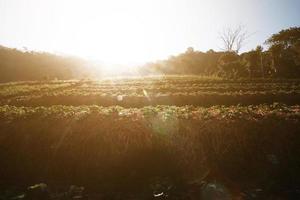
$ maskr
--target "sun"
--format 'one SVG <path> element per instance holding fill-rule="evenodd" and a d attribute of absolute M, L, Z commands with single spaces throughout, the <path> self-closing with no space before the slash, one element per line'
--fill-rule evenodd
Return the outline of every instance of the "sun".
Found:
<path fill-rule="evenodd" d="M 142 17 L 142 13 L 139 14 L 133 7 L 126 4 L 115 6 L 107 1 L 92 1 L 93 4 L 86 9 L 80 9 L 81 4 L 72 4 L 73 9 L 68 11 L 70 16 L 71 16 L 75 19 L 68 19 L 68 16 L 62 17 L 60 24 L 52 38 L 55 42 L 62 52 L 68 52 L 72 54 L 82 56 L 87 58 L 100 60 L 110 64 L 120 64 L 127 65 L 143 63 L 165 57 L 163 49 L 161 46 L 164 45 L 163 40 L 163 33 L 157 31 L 161 29 L 159 23 L 149 25 L 149 23 L 155 23 L 152 19 L 147 19 L 136 17 L 140 14 Z M 96 9 L 103 7 L 110 8 L 109 11 Z M 76 11 L 81 10 L 80 16 L 78 13 L 72 13 L 72 10 Z M 65 6 L 67 10 L 68 5 L 60 5 L 60 7 Z M 146 19 L 149 22 L 145 23 Z M 152 28 L 154 25 L 156 29 Z"/>
<path fill-rule="evenodd" d="M 131 0 L 126 1 L 118 0 L 89 0 L 83 1 L 61 0 L 46 1 L 30 0 L 23 2 L 13 1 L 7 1 L 7 5 L 15 9 L 13 13 L 8 12 L 1 19 L 10 19 L 12 22 L 5 21 L 3 28 L 5 37 L 1 36 L 0 40 L 7 40 L 7 42 L 2 43 L 8 46 L 20 48 L 25 47 L 30 50 L 35 51 L 41 51 L 63 55 L 68 55 L 77 56 L 112 64 L 133 65 L 154 61 L 167 58 L 186 49 L 187 45 L 182 39 L 189 38 L 180 33 L 180 30 L 186 30 L 186 27 L 179 27 L 177 17 L 177 9 L 179 5 L 164 1 L 155 0 L 151 1 Z M 12 27 L 13 22 L 18 22 Z"/>
<path fill-rule="evenodd" d="M 91 59 L 99 59 L 107 63 L 112 64 L 125 64 L 125 65 L 143 62 L 151 60 L 151 51 L 145 48 L 146 44 L 142 44 L 148 40 L 145 38 L 146 34 L 141 32 L 143 30 L 137 30 L 133 25 L 127 24 L 121 27 L 117 26 L 113 26 L 108 29 L 104 29 L 100 26 L 101 27 L 94 27 L 94 24 L 86 24 L 74 34 L 69 36 L 68 41 L 64 41 L 65 47 L 65 51 L 73 54 L 82 56 Z M 113 24 L 117 23 L 112 19 L 107 23 Z M 73 41 L 77 41 L 77 45 L 72 45 Z"/>

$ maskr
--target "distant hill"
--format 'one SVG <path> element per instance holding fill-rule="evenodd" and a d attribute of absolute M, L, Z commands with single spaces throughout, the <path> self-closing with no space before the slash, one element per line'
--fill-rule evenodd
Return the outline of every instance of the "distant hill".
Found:
<path fill-rule="evenodd" d="M 101 75 L 100 69 L 86 60 L 80 58 L 74 57 L 65 57 L 48 53 L 41 52 L 27 51 L 23 51 L 16 49 L 8 48 L 0 45 L 0 82 L 19 81 L 37 80 L 68 79 L 77 79 L 97 77 Z"/>

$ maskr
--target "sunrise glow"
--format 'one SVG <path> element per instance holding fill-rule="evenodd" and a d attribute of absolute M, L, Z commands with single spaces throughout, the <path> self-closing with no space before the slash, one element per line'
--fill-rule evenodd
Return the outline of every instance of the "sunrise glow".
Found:
<path fill-rule="evenodd" d="M 119 0 L 106 1 L 102 0 L 88 0 L 84 1 L 62 0 L 45 1 L 33 0 L 20 1 L 14 0 L 6 1 L 0 0 L 0 45 L 21 49 L 25 47 L 29 50 L 42 51 L 66 55 L 73 55 L 114 64 L 137 64 L 160 59 L 165 59 L 172 55 L 185 51 L 187 47 L 191 46 L 202 51 L 206 51 L 212 48 L 216 50 L 220 49 L 220 42 L 218 38 L 218 32 L 225 26 L 235 26 L 240 23 L 245 24 L 251 33 L 255 33 L 248 42 L 243 50 L 254 48 L 257 43 L 262 43 L 270 33 L 278 31 L 282 26 L 274 27 L 267 27 L 275 21 L 286 25 L 293 25 L 294 21 L 284 22 L 277 20 L 279 7 L 284 10 L 285 4 L 274 9 L 269 13 L 264 12 L 264 8 L 269 8 L 273 1 L 241 1 L 235 0 L 229 1 L 185 0 L 167 0 L 163 1 L 155 0 L 148 1 L 134 0 L 123 1 Z M 255 9 L 255 15 L 252 14 Z"/>

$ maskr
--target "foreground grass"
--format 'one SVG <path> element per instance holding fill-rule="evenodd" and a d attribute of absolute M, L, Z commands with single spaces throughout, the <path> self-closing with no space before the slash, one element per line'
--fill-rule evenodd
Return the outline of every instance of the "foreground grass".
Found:
<path fill-rule="evenodd" d="M 253 186 L 275 191 L 280 187 L 291 187 L 291 185 L 299 185 L 300 175 L 300 152 L 299 148 L 300 144 L 300 107 L 277 104 L 271 105 L 247 106 L 216 106 L 207 108 L 188 106 L 179 107 L 173 106 L 161 106 L 127 109 L 120 107 L 78 106 L 25 107 L 5 106 L 0 106 L 0 138 L 1 182 L 9 184 L 10 182 L 29 185 L 39 182 L 59 182 L 65 184 L 76 184 L 81 185 L 104 192 L 112 193 L 116 191 L 137 192 L 146 190 L 153 179 L 159 178 L 178 185 L 182 185 L 193 182 L 210 181 L 217 180 L 228 186 L 232 191 L 236 191 Z"/>

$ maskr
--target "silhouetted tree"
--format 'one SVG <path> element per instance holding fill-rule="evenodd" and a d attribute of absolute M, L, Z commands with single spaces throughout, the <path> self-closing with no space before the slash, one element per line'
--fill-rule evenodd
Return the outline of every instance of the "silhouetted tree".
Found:
<path fill-rule="evenodd" d="M 246 64 L 247 69 L 251 78 L 254 77 L 264 77 L 265 71 L 264 72 L 263 61 L 263 49 L 261 46 L 257 46 L 257 48 L 248 52 L 246 52 L 241 55 Z"/>
<path fill-rule="evenodd" d="M 0 47 L 0 82 L 16 81 L 39 80 L 52 80 L 56 78 L 59 79 L 67 79 L 82 78 L 84 73 L 85 74 L 88 72 L 91 76 L 95 74 L 100 75 L 99 72 L 92 69 L 87 61 L 74 57 L 64 57 L 47 53 L 40 52 L 36 52 L 22 51 L 1 46 Z"/>
<path fill-rule="evenodd" d="M 226 53 L 222 55 L 219 59 L 218 64 L 219 64 L 220 72 L 221 76 L 225 76 L 227 78 L 234 78 L 234 79 L 238 77 L 245 77 L 249 74 L 248 73 L 246 69 L 245 63 L 243 63 L 238 54 L 234 52 L 226 52 Z"/>
<path fill-rule="evenodd" d="M 238 27 L 234 29 L 230 27 L 224 28 L 222 32 L 219 33 L 222 43 L 222 50 L 225 51 L 231 52 L 233 51 L 237 53 L 239 53 L 240 50 L 243 46 L 247 38 L 250 36 L 244 26 L 240 25 Z"/>
<path fill-rule="evenodd" d="M 300 27 L 293 27 L 288 29 L 283 30 L 278 33 L 274 34 L 265 42 L 269 47 L 269 51 L 272 56 L 272 64 L 275 70 L 276 76 L 287 77 L 300 77 L 300 49 L 299 51 L 300 45 Z"/>

